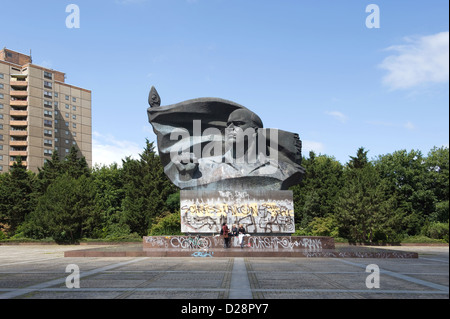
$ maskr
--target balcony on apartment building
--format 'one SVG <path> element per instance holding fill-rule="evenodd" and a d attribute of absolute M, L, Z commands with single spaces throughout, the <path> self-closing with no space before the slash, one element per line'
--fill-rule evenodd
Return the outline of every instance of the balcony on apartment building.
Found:
<path fill-rule="evenodd" d="M 13 73 L 12 75 L 11 73 L 11 78 L 12 80 L 21 81 L 26 81 L 26 80 L 28 76 L 28 74 L 17 73 Z"/>
<path fill-rule="evenodd" d="M 11 128 L 9 132 L 10 136 L 17 137 L 23 137 L 28 135 L 27 127 L 11 127 Z"/>
<path fill-rule="evenodd" d="M 16 117 L 22 117 L 26 118 L 28 115 L 28 111 L 20 110 L 11 110 L 10 112 L 9 110 L 9 115 Z"/>
<path fill-rule="evenodd" d="M 23 120 L 18 120 L 20 119 L 15 120 L 11 119 L 9 123 L 10 126 L 21 127 L 26 127 L 28 126 L 28 122 L 25 117 L 25 119 Z"/>
<path fill-rule="evenodd" d="M 28 144 L 27 140 L 10 140 L 9 144 L 11 148 L 12 147 L 24 147 L 28 146 Z"/>
<path fill-rule="evenodd" d="M 28 81 L 24 80 L 19 80 L 11 79 L 10 81 L 10 85 L 12 88 L 19 89 L 23 89 L 28 87 Z"/>
<path fill-rule="evenodd" d="M 28 104 L 28 103 L 27 99 L 11 99 L 10 102 L 10 106 L 21 107 L 27 106 Z"/>
<path fill-rule="evenodd" d="M 9 156 L 21 156 L 22 158 L 27 156 L 27 152 L 26 150 L 16 151 L 10 150 L 9 152 Z"/>
<path fill-rule="evenodd" d="M 26 98 L 28 97 L 28 93 L 27 90 L 10 90 L 10 96 L 13 97 L 20 98 L 24 99 L 22 98 Z"/>

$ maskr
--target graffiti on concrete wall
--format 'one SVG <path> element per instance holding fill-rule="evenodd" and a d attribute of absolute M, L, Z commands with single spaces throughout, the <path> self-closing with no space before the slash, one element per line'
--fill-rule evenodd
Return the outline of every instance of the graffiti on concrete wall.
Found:
<path fill-rule="evenodd" d="M 245 236 L 244 239 L 245 247 L 256 250 L 262 250 L 266 249 L 271 250 L 284 250 L 303 249 L 310 252 L 319 252 L 328 245 L 322 242 L 322 238 L 295 236 L 296 237 L 284 236 Z M 224 244 L 224 240 L 222 236 L 209 236 L 205 237 L 195 236 L 169 236 L 165 237 L 161 236 L 151 236 L 147 237 L 144 237 L 146 247 L 151 248 L 161 248 L 199 250 L 205 251 L 214 248 L 222 248 Z M 231 242 L 231 247 L 240 247 L 240 243 L 238 237 L 232 237 Z"/>
<path fill-rule="evenodd" d="M 310 251 L 322 251 L 322 244 L 321 239 L 305 238 L 298 239 L 283 237 L 266 237 L 256 236 L 254 237 L 249 237 L 248 242 L 250 247 L 254 249 L 287 249 L 302 248 L 306 249 Z"/>
<path fill-rule="evenodd" d="M 232 224 L 238 225 L 243 224 L 248 233 L 291 233 L 295 232 L 294 216 L 294 209 L 291 191 L 272 191 L 268 192 L 234 191 L 182 191 L 180 208 L 181 210 L 181 231 L 187 233 L 219 233 L 223 223 L 226 221 L 230 228 Z"/>

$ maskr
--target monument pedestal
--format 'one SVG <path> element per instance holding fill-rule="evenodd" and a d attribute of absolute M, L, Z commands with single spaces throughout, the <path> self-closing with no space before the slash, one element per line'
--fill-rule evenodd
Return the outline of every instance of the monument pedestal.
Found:
<path fill-rule="evenodd" d="M 171 256 L 173 255 L 189 257 L 274 257 L 307 257 L 309 253 L 320 253 L 326 251 L 330 251 L 335 249 L 334 239 L 330 237 L 310 236 L 244 236 L 244 240 L 242 248 L 237 236 L 230 237 L 230 247 L 224 248 L 224 238 L 220 235 L 214 236 L 151 236 L 143 237 L 143 251 L 151 255 L 163 254 L 165 256 Z"/>
<path fill-rule="evenodd" d="M 334 239 L 332 237 L 318 236 L 244 236 L 244 240 L 243 249 L 250 250 L 268 250 L 279 251 L 284 250 L 288 251 L 295 250 L 300 250 L 317 251 L 335 249 Z M 154 249 L 169 249 L 200 250 L 208 250 L 224 248 L 224 239 L 220 234 L 215 236 L 147 236 L 143 237 L 143 249 L 149 250 Z M 235 236 L 230 237 L 230 248 L 240 248 L 239 238 Z"/>
<path fill-rule="evenodd" d="M 192 236 L 144 236 L 142 244 L 125 244 L 109 245 L 100 248 L 73 250 L 64 252 L 64 257 L 223 257 L 227 258 L 234 257 L 273 257 L 277 258 L 286 257 L 304 257 L 311 258 L 315 257 L 338 258 L 418 258 L 418 254 L 414 252 L 396 251 L 372 247 L 341 245 L 335 248 L 334 239 L 330 237 L 288 236 L 251 236 L 246 238 L 244 248 L 235 245 L 233 238 L 231 248 L 223 248 L 223 238 L 219 236 L 208 236 L 204 237 Z"/>

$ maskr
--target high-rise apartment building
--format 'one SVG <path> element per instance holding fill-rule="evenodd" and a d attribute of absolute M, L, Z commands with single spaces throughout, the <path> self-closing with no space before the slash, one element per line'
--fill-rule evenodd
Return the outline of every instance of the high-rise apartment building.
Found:
<path fill-rule="evenodd" d="M 67 155 L 72 146 L 76 147 L 86 159 L 88 165 L 92 166 L 92 137 L 91 114 L 91 91 L 65 83 L 65 73 L 32 64 L 31 56 L 23 54 L 5 48 L 0 51 L 0 173 L 7 171 L 13 164 L 17 156 L 21 157 L 23 164 L 30 170 L 36 172 L 43 166 L 46 160 L 51 158 L 52 153 L 56 151 L 61 160 Z"/>

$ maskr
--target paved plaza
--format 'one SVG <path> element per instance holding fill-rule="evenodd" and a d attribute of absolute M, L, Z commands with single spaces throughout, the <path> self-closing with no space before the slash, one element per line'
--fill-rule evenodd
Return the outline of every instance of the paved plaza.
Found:
<path fill-rule="evenodd" d="M 394 249 L 418 252 L 420 258 L 300 258 L 182 257 L 64 257 L 65 251 L 95 248 L 90 246 L 25 245 L 0 245 L 0 299 L 152 299 L 258 299 L 267 299 L 449 299 L 449 247 L 401 246 Z"/>

